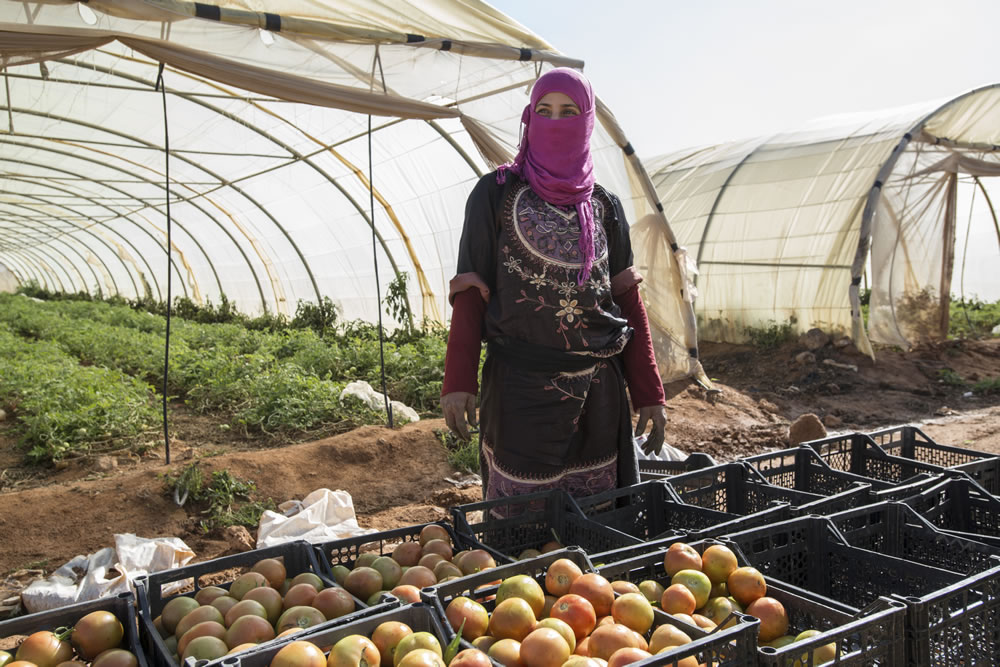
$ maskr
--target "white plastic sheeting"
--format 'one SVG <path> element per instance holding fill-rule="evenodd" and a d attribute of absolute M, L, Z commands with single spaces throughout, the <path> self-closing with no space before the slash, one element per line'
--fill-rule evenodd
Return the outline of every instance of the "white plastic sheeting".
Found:
<path fill-rule="evenodd" d="M 488 5 L 474 0 L 216 2 L 196 3 L 183 0 L 93 0 L 89 2 L 0 2 L 0 241 L 0 259 L 22 283 L 32 279 L 52 289 L 166 298 L 166 183 L 168 166 L 172 243 L 170 258 L 174 295 L 218 303 L 223 293 L 244 312 L 293 314 L 297 303 L 329 296 L 348 318 L 378 318 L 373 254 L 379 258 L 382 295 L 395 275 L 407 273 L 409 302 L 416 319 L 448 320 L 447 282 L 454 273 L 465 200 L 477 178 L 514 153 L 520 116 L 530 84 L 552 65 L 582 66 Z M 684 297 L 685 282 L 670 246 L 674 239 L 647 175 L 610 110 L 599 103 L 599 126 L 592 141 L 598 180 L 622 197 L 628 216 L 642 231 L 642 253 L 659 258 L 645 285 L 664 380 L 702 374 L 697 360 L 693 311 Z M 155 88 L 161 61 L 167 103 Z M 165 161 L 165 126 L 169 135 L 170 161 Z"/>
<path fill-rule="evenodd" d="M 906 347 L 946 335 L 954 253 L 957 185 L 1000 174 L 1000 86 L 988 86 L 950 100 L 885 112 L 834 117 L 817 121 L 798 131 L 736 143 L 682 151 L 649 161 L 651 176 L 677 240 L 698 260 L 696 311 L 701 339 L 737 342 L 746 341 L 747 329 L 791 322 L 797 332 L 819 327 L 831 333 L 850 333 L 861 350 L 873 354 L 869 340 Z M 858 290 L 870 256 L 871 297 L 868 336 L 861 325 Z M 648 274 L 669 266 L 662 255 L 645 259 Z M 658 253 L 660 249 L 639 243 L 644 254 Z"/>

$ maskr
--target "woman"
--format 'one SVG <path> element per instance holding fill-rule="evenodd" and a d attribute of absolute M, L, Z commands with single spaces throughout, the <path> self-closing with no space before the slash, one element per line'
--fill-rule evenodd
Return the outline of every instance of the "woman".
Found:
<path fill-rule="evenodd" d="M 487 340 L 481 407 L 480 458 L 485 498 L 491 499 L 560 487 L 575 496 L 585 496 L 637 482 L 638 473 L 625 385 L 639 414 L 636 436 L 653 423 L 643 450 L 657 453 L 662 445 L 666 419 L 664 394 L 653 355 L 648 323 L 637 287 L 642 278 L 633 266 L 628 227 L 619 199 L 594 183 L 590 144 L 595 118 L 594 96 L 588 80 L 577 71 L 559 67 L 538 78 L 522 116 L 523 132 L 517 158 L 480 180 L 468 200 L 456 274 L 449 287 L 453 310 L 441 404 L 449 428 L 467 441 L 466 419 L 475 426 L 476 375 L 482 338 Z"/>

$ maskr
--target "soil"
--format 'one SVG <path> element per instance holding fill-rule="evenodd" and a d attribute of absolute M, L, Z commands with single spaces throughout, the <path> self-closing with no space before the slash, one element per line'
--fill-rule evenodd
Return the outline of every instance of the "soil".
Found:
<path fill-rule="evenodd" d="M 56 468 L 25 465 L 9 419 L 0 423 L 0 534 L 5 536 L 0 554 L 0 603 L 36 577 L 48 574 L 77 554 L 87 554 L 113 544 L 114 533 L 181 537 L 202 561 L 225 554 L 231 549 L 220 531 L 205 533 L 193 506 L 178 507 L 165 490 L 164 476 L 174 474 L 195 459 L 207 470 L 225 470 L 257 484 L 256 499 L 298 500 L 317 488 L 341 489 L 351 493 L 360 526 L 381 530 L 445 518 L 449 507 L 481 499 L 479 485 L 460 488 L 445 479 L 456 474 L 435 431 L 446 428 L 442 419 L 429 419 L 395 429 L 372 426 L 296 445 L 226 429 L 222 417 L 195 414 L 180 404 L 172 408 L 172 464 L 165 465 L 160 447 L 140 456 L 124 452 L 75 459 Z M 688 381 L 668 385 L 668 442 L 686 453 L 706 452 L 720 462 L 787 446 L 789 423 L 805 413 L 817 414 L 832 432 L 863 430 L 914 422 L 939 443 L 1000 454 L 1000 394 L 971 392 L 976 381 L 1000 377 L 1000 339 L 980 341 L 954 341 L 913 351 L 879 350 L 877 363 L 850 347 L 828 344 L 813 352 L 814 359 L 797 359 L 806 348 L 796 341 L 770 351 L 735 345 L 702 344 L 701 360 L 714 385 L 710 390 Z"/>

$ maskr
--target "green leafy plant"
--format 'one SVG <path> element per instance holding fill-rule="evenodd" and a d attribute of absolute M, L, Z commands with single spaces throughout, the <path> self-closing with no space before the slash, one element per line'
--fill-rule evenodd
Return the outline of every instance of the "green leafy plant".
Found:
<path fill-rule="evenodd" d="M 480 470 L 479 455 L 479 441 L 478 434 L 474 432 L 468 442 L 464 442 L 448 429 L 435 429 L 434 433 L 447 451 L 447 462 L 457 469 L 478 474 Z"/>
<path fill-rule="evenodd" d="M 408 298 L 407 288 L 408 276 L 407 272 L 399 272 L 388 286 L 385 298 L 386 313 L 399 323 L 404 329 L 412 330 L 414 326 L 413 315 Z"/>
<path fill-rule="evenodd" d="M 985 336 L 990 336 L 993 328 L 1000 324 L 1000 300 L 991 303 L 982 301 L 974 298 L 953 300 L 950 307 L 949 335 L 956 338 Z"/>
<path fill-rule="evenodd" d="M 291 328 L 304 329 L 310 329 L 320 335 L 334 332 L 340 315 L 340 310 L 329 297 L 325 296 L 317 303 L 313 303 L 301 300 L 297 304 L 295 315 L 290 324 Z"/>
<path fill-rule="evenodd" d="M 968 384 L 959 374 L 952 369 L 948 368 L 943 368 L 938 370 L 937 374 L 939 382 L 948 386 L 963 387 Z"/>
<path fill-rule="evenodd" d="M 973 390 L 977 393 L 990 395 L 995 394 L 1000 394 L 1000 377 L 995 377 L 982 380 L 978 382 L 973 386 Z"/>
<path fill-rule="evenodd" d="M 744 332 L 752 345 L 766 349 L 771 349 L 776 348 L 789 341 L 793 340 L 795 336 L 794 322 L 790 322 L 776 323 L 772 321 L 767 325 L 762 327 L 747 327 Z"/>
<path fill-rule="evenodd" d="M 198 522 L 205 532 L 233 525 L 256 527 L 263 511 L 276 509 L 275 501 L 269 498 L 262 501 L 253 500 L 252 496 L 256 491 L 256 485 L 252 481 L 239 479 L 226 470 L 214 471 L 207 484 L 197 461 L 185 466 L 175 477 L 165 476 L 165 489 L 177 499 L 183 498 L 192 500 L 206 507 L 200 512 L 205 517 Z"/>
<path fill-rule="evenodd" d="M 35 462 L 52 461 L 71 456 L 138 447 L 142 435 L 151 431 L 157 417 L 153 401 L 154 393 L 149 385 L 120 371 L 96 366 L 83 367 L 59 346 L 51 342 L 33 342 L 14 335 L 5 324 L 0 323 L 0 404 L 11 410 L 15 418 L 15 428 L 28 459 Z"/>

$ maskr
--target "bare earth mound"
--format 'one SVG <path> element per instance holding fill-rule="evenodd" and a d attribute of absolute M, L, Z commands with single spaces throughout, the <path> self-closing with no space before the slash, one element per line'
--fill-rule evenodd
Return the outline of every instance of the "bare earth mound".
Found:
<path fill-rule="evenodd" d="M 313 442 L 276 447 L 274 443 L 223 432 L 212 418 L 179 413 L 174 429 L 179 439 L 173 464 L 165 467 L 158 455 L 82 461 L 58 470 L 25 467 L 11 432 L 10 421 L 0 424 L 0 534 L 7 536 L 0 554 L 0 599 L 36 574 L 23 572 L 27 567 L 49 573 L 73 556 L 113 545 L 113 534 L 128 532 L 147 537 L 171 534 L 183 538 L 203 560 L 223 554 L 230 548 L 218 533 L 205 534 L 191 508 L 178 508 L 166 494 L 163 478 L 199 457 L 210 470 L 228 469 L 235 476 L 257 482 L 257 498 L 297 499 L 318 488 L 343 489 L 352 495 L 361 526 L 384 529 L 444 518 L 450 506 L 479 500 L 479 486 L 459 490 L 444 478 L 455 474 L 434 431 L 445 427 L 442 419 L 432 419 L 394 430 L 370 426 Z M 814 352 L 815 359 L 797 359 L 805 349 L 794 343 L 766 351 L 731 345 L 703 345 L 702 360 L 718 391 L 710 391 L 688 382 L 668 386 L 668 442 L 687 452 L 703 451 L 722 461 L 785 446 L 790 421 L 809 411 L 824 420 L 830 431 L 863 430 L 909 422 L 923 422 L 925 431 L 939 442 L 1000 454 L 1000 394 L 970 393 L 976 381 L 1000 377 L 1000 340 L 953 342 L 909 353 L 883 349 L 876 364 L 847 347 L 827 346 Z"/>

